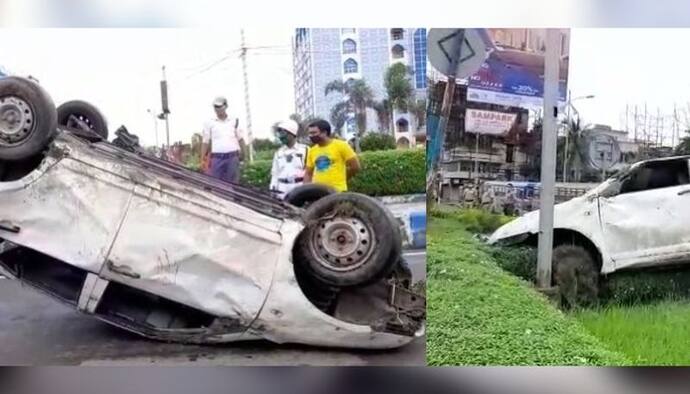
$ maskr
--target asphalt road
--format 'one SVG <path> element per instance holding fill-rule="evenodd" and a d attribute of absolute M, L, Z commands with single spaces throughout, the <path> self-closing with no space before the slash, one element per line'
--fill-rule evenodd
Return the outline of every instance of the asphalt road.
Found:
<path fill-rule="evenodd" d="M 144 339 L 81 314 L 62 304 L 31 289 L 22 287 L 18 282 L 0 279 L 0 364 L 5 365 L 212 365 L 425 365 L 425 338 L 420 338 L 403 348 L 385 351 L 337 350 L 296 345 L 277 345 L 267 342 L 252 342 L 207 346 L 168 344 Z M 424 277 L 426 256 L 423 250 L 409 252 L 406 257 L 416 280 Z"/>

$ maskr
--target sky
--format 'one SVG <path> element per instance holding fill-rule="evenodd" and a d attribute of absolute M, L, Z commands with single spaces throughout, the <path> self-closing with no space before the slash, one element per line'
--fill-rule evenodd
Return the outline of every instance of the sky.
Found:
<path fill-rule="evenodd" d="M 569 87 L 573 97 L 595 95 L 592 99 L 574 100 L 573 105 L 581 114 L 583 122 L 606 124 L 625 131 L 625 117 L 626 103 L 629 107 L 628 124 L 629 135 L 633 137 L 633 111 L 636 104 L 640 118 L 638 130 L 642 129 L 644 108 L 647 103 L 648 120 L 655 116 L 658 108 L 664 118 L 665 144 L 671 145 L 674 102 L 677 107 L 678 116 L 684 125 L 690 126 L 685 115 L 690 116 L 690 54 L 682 45 L 690 41 L 690 29 L 621 28 L 617 29 L 571 29 L 571 51 Z M 652 127 L 656 133 L 656 123 Z"/>
<path fill-rule="evenodd" d="M 170 114 L 170 141 L 189 142 L 193 133 L 200 132 L 205 121 L 213 117 L 212 100 L 220 94 L 228 98 L 230 115 L 239 118 L 241 126 L 246 130 L 246 118 L 242 64 L 238 49 L 242 45 L 238 28 L 221 30 L 199 29 L 0 29 L 0 63 L 16 75 L 33 75 L 45 87 L 57 105 L 70 100 L 80 99 L 93 103 L 106 115 L 112 137 L 119 126 L 125 125 L 130 132 L 137 134 L 144 145 L 156 144 L 155 122 L 148 109 L 160 112 L 160 93 L 161 67 L 165 64 L 168 82 Z M 293 29 L 285 28 L 245 29 L 248 50 L 248 68 L 252 129 L 255 138 L 272 138 L 271 125 L 294 112 L 291 43 Z M 165 142 L 165 124 L 158 120 L 158 144 Z"/>
<path fill-rule="evenodd" d="M 166 65 L 169 84 L 171 141 L 189 141 L 192 134 L 200 131 L 204 122 L 213 116 L 211 102 L 216 95 L 224 95 L 229 99 L 231 115 L 239 117 L 241 124 L 246 125 L 242 64 L 239 58 L 240 29 L 211 30 L 207 29 L 1 29 L 0 34 L 0 63 L 18 75 L 35 75 L 52 96 L 56 104 L 75 99 L 87 100 L 98 106 L 107 116 L 111 132 L 123 124 L 147 146 L 156 143 L 154 120 L 146 109 L 160 111 L 160 92 L 161 66 Z M 664 126 L 667 144 L 671 143 L 671 127 L 674 102 L 682 122 L 690 115 L 690 73 L 687 72 L 690 56 L 678 43 L 690 42 L 690 29 L 585 29 L 571 29 L 571 56 L 569 84 L 573 96 L 596 95 L 591 99 L 578 100 L 573 103 L 585 123 L 605 124 L 625 130 L 625 107 L 629 106 L 628 127 L 633 135 L 633 107 L 637 104 L 641 120 L 646 101 L 650 122 L 658 108 L 665 117 Z M 294 112 L 291 45 L 293 28 L 276 27 L 272 28 L 250 28 L 245 31 L 248 48 L 248 67 L 252 128 L 255 138 L 272 137 L 269 126 Z M 163 122 L 158 122 L 158 144 L 164 143 L 165 129 Z"/>

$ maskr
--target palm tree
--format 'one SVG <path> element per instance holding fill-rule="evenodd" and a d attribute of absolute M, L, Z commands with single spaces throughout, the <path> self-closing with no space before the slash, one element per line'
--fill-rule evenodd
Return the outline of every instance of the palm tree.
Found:
<path fill-rule="evenodd" d="M 380 101 L 375 101 L 371 103 L 371 107 L 373 108 L 377 115 L 377 119 L 381 129 L 384 131 L 389 132 L 391 131 L 391 121 L 393 114 L 391 103 L 388 99 L 384 99 Z"/>
<path fill-rule="evenodd" d="M 335 92 L 339 93 L 343 95 L 343 100 L 335 105 L 331 110 L 331 120 L 334 124 L 336 130 L 341 129 L 345 122 L 349 113 L 354 113 L 357 126 L 358 136 L 357 141 L 366 132 L 367 120 L 367 116 L 366 112 L 367 108 L 372 106 L 373 98 L 373 93 L 371 89 L 364 80 L 359 79 L 348 82 L 344 82 L 340 80 L 335 80 L 329 83 L 325 88 L 325 95 Z M 342 120 L 342 125 L 338 126 Z"/>
<path fill-rule="evenodd" d="M 298 125 L 298 134 L 297 136 L 299 141 L 306 140 L 307 135 L 308 125 L 318 119 L 315 117 L 310 115 L 303 119 L 301 115 L 297 113 L 294 113 L 289 116 L 289 118 L 295 121 Z"/>
<path fill-rule="evenodd" d="M 425 126 L 426 118 L 427 103 L 425 99 L 421 99 L 415 101 L 411 106 L 410 110 L 415 118 L 417 126 L 417 130 L 419 130 Z"/>
<path fill-rule="evenodd" d="M 342 101 L 333 106 L 330 113 L 330 120 L 334 130 L 337 134 L 342 136 L 341 131 L 345 125 L 348 118 L 349 111 L 349 103 L 345 101 Z"/>
<path fill-rule="evenodd" d="M 566 164 L 568 177 L 570 178 L 569 174 L 574 173 L 574 179 L 577 183 L 581 180 L 584 161 L 582 150 L 585 136 L 581 127 L 580 119 L 579 118 L 571 120 L 570 125 L 566 125 L 568 136 L 568 142 L 567 151 L 566 153 L 565 141 L 561 144 L 560 151 L 563 152 L 560 156 L 560 165 L 559 169 L 562 171 L 563 160 L 566 159 Z M 562 158 L 564 152 L 568 158 Z"/>
<path fill-rule="evenodd" d="M 384 78 L 384 85 L 387 93 L 388 99 L 396 110 L 403 112 L 407 112 L 413 95 L 413 89 L 410 76 L 413 74 L 411 70 L 407 65 L 400 63 L 396 63 L 387 68 Z"/>

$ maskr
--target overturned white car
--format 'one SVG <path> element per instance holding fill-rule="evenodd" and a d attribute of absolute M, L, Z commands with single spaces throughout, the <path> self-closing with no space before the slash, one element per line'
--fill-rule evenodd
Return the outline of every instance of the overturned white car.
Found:
<path fill-rule="evenodd" d="M 553 273 L 554 283 L 564 288 L 564 295 L 573 303 L 596 299 L 600 276 L 620 271 L 647 268 L 664 268 L 690 262 L 690 155 L 638 162 L 581 196 L 555 206 L 554 219 L 554 238 Z M 539 227 L 539 211 L 533 211 L 499 228 L 490 238 L 489 243 L 516 244 L 536 244 Z"/>
<path fill-rule="evenodd" d="M 126 132 L 119 144 L 108 143 L 106 122 L 93 107 L 73 102 L 56 110 L 48 95 L 34 82 L 14 77 L 0 79 L 0 273 L 35 288 L 101 320 L 151 338 L 177 342 L 211 343 L 258 339 L 335 347 L 390 348 L 404 345 L 424 333 L 425 297 L 411 290 L 411 276 L 401 256 L 401 233 L 391 214 L 376 200 L 355 193 L 331 194 L 324 188 L 309 185 L 291 196 L 289 205 L 261 191 L 225 183 L 150 156 L 134 146 L 127 147 Z"/>

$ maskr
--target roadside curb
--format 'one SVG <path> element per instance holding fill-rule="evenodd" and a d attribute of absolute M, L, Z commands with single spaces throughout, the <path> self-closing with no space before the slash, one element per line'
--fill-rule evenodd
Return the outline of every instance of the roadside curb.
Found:
<path fill-rule="evenodd" d="M 377 199 L 387 205 L 396 204 L 406 204 L 426 202 L 426 194 L 415 194 L 395 196 L 387 196 L 377 197 Z"/>

